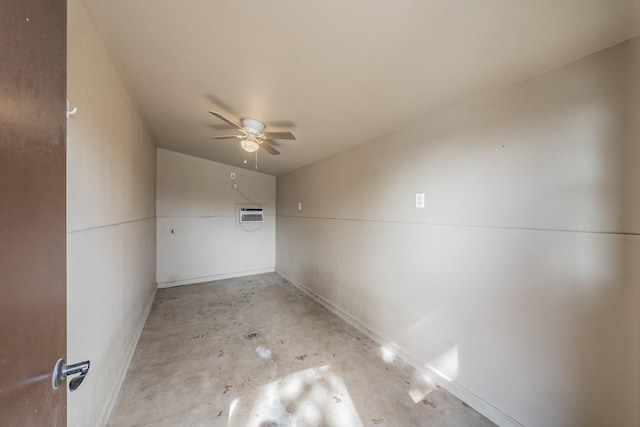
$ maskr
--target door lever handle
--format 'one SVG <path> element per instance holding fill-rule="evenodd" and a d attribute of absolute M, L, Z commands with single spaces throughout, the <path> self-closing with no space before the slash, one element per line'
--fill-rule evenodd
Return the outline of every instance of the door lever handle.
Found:
<path fill-rule="evenodd" d="M 52 385 L 54 389 L 57 389 L 62 383 L 66 377 L 78 374 L 80 375 L 69 381 L 69 387 L 70 391 L 75 391 L 81 384 L 88 373 L 90 366 L 90 361 L 86 361 L 70 365 L 67 365 L 65 359 L 58 359 L 54 368 L 52 378 Z"/>

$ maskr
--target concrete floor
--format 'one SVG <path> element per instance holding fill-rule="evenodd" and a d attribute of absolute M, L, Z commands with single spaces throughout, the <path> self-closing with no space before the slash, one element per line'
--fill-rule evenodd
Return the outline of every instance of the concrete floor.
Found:
<path fill-rule="evenodd" d="M 407 364 L 387 354 L 372 340 L 327 310 L 275 273 L 259 275 L 159 290 L 151 310 L 111 417 L 109 426 L 253 426 L 260 427 L 309 426 L 494 426 L 491 422 L 442 389 L 433 386 Z M 247 332 L 259 332 L 258 338 L 247 338 Z"/>

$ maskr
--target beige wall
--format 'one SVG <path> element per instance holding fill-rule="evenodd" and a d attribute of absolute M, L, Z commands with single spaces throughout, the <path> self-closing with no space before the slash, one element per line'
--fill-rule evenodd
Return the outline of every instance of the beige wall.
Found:
<path fill-rule="evenodd" d="M 404 129 L 277 178 L 277 250 L 276 271 L 320 297 L 338 312 L 371 333 L 418 368 L 419 375 L 435 373 L 438 382 L 502 425 L 553 426 L 635 426 L 639 425 L 639 371 L 640 192 L 640 40 L 636 39 L 504 90 L 423 119 Z M 425 193 L 425 209 L 414 208 L 414 194 Z"/>
<path fill-rule="evenodd" d="M 275 267 L 275 177 L 158 148 L 157 161 L 157 279 L 160 288 L 272 271 Z M 253 205 L 251 201 L 264 206 L 266 216 L 263 224 L 240 224 L 238 220 L 239 205 Z M 232 172 L 236 173 L 236 181 L 240 192 L 233 188 L 230 176 Z"/>
<path fill-rule="evenodd" d="M 113 59 L 106 48 L 81 0 L 68 0 L 68 98 L 79 111 L 67 121 L 67 203 L 68 255 L 67 311 L 68 325 L 67 360 L 71 363 L 89 359 L 92 363 L 89 374 L 79 390 L 68 394 L 68 425 L 81 427 L 105 425 L 133 351 L 155 289 L 155 148 L 138 115 L 116 69 Z"/>

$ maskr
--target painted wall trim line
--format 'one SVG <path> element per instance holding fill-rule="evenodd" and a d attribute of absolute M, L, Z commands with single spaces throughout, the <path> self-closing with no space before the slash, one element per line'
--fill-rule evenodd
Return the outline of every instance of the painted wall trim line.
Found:
<path fill-rule="evenodd" d="M 126 375 L 145 324 L 157 292 L 157 289 L 153 289 L 145 307 L 141 320 L 137 326 L 135 336 L 136 337 L 128 352 L 126 359 L 126 364 L 123 365 L 116 381 L 111 389 L 107 403 L 103 408 L 103 412 L 96 425 L 99 426 L 106 427 L 116 402 Z"/>
<path fill-rule="evenodd" d="M 154 220 L 158 217 L 154 216 L 153 217 L 149 217 L 125 221 L 97 226 L 85 228 L 74 230 L 68 230 L 66 234 L 71 234 L 81 232 L 95 230 L 105 228 L 118 226 L 126 224 L 151 220 Z"/>
<path fill-rule="evenodd" d="M 439 227 L 457 227 L 464 228 L 487 229 L 512 230 L 557 233 L 573 233 L 596 234 L 618 236 L 640 236 L 640 232 L 628 232 L 597 230 L 583 230 L 561 229 L 551 229 L 531 227 L 500 226 L 492 225 L 482 225 L 447 223 L 421 222 L 419 221 L 404 221 L 377 219 L 338 217 L 305 216 L 297 215 L 285 215 L 277 214 L 276 217 L 295 219 L 324 220 L 329 221 L 364 222 L 396 224 L 404 224 L 421 225 Z"/>
<path fill-rule="evenodd" d="M 392 351 L 394 355 L 409 365 L 417 371 L 429 377 L 434 378 L 437 385 L 443 388 L 501 427 L 524 427 L 524 425 L 503 412 L 499 409 L 464 387 L 449 379 L 444 377 L 440 372 L 431 368 L 427 365 L 422 364 L 414 357 L 401 348 L 371 330 L 363 324 L 303 284 L 291 278 L 282 272 L 276 271 L 276 272 L 325 308 L 373 340 L 378 344 Z"/>
<path fill-rule="evenodd" d="M 275 272 L 274 266 L 269 268 L 228 273 L 210 276 L 199 277 L 165 282 L 158 282 L 157 285 L 159 289 L 193 284 L 225 279 L 248 276 L 252 275 Z"/>

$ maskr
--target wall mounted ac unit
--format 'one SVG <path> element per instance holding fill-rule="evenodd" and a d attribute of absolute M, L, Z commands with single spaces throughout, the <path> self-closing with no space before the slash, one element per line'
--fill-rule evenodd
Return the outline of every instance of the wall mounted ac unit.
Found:
<path fill-rule="evenodd" d="M 264 209 L 261 207 L 240 207 L 239 218 L 240 223 L 264 223 Z"/>

